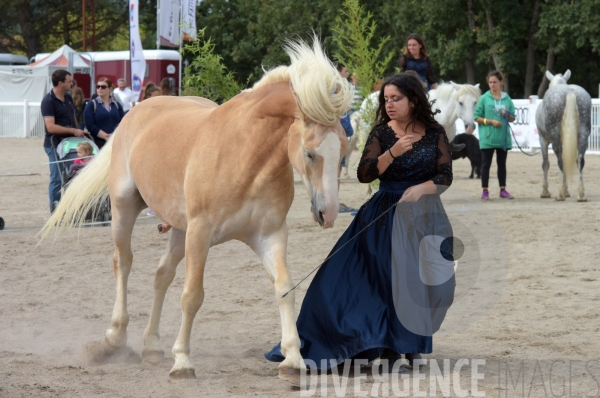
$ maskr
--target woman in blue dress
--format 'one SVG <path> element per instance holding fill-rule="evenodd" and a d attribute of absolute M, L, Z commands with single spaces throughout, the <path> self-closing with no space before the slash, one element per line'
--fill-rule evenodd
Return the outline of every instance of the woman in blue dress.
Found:
<path fill-rule="evenodd" d="M 408 36 L 406 49 L 404 49 L 404 53 L 399 60 L 398 65 L 401 71 L 407 71 L 411 70 L 416 72 L 420 79 L 426 87 L 427 91 L 437 88 L 438 85 L 433 74 L 431 61 L 428 55 L 426 46 L 424 40 L 420 35 L 413 33 Z"/>
<path fill-rule="evenodd" d="M 361 182 L 367 183 L 379 178 L 381 189 L 362 206 L 351 224 L 331 251 L 334 255 L 322 265 L 308 288 L 297 322 L 303 359 L 314 361 L 318 369 L 324 370 L 350 359 L 365 359 L 370 361 L 382 356 L 397 357 L 405 353 L 410 363 L 422 353 L 432 353 L 432 334 L 438 330 L 453 299 L 455 285 L 452 236 L 452 229 L 438 195 L 452 183 L 452 160 L 447 137 L 443 128 L 435 121 L 425 89 L 413 72 L 405 72 L 387 79 L 381 88 L 375 126 L 369 136 L 358 168 L 358 177 Z M 284 361 L 278 344 L 264 356 L 271 361 Z"/>

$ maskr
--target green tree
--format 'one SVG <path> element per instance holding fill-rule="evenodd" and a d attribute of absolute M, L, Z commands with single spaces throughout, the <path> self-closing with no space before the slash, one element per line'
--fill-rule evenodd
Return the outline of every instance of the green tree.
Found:
<path fill-rule="evenodd" d="M 240 92 L 241 88 L 234 76 L 222 63 L 222 57 L 214 52 L 215 45 L 209 40 L 204 40 L 205 29 L 202 29 L 198 32 L 196 41 L 186 44 L 183 48 L 183 53 L 188 54 L 192 56 L 192 61 L 185 70 L 182 80 L 182 84 L 185 94 L 208 98 L 218 103 L 225 102 Z"/>
<path fill-rule="evenodd" d="M 42 52 L 54 51 L 65 43 L 78 51 L 82 48 L 82 3 L 77 1 L 61 0 L 0 0 L 0 51 L 25 54 L 30 57 Z M 128 49 L 128 0 L 96 0 L 96 41 L 98 50 Z M 155 35 L 156 21 L 156 3 L 149 0 L 139 0 L 142 37 Z M 87 43 L 91 43 L 91 20 L 88 21 Z M 91 18 L 91 10 L 88 5 L 88 18 Z M 149 34 L 145 34 L 145 28 Z"/>

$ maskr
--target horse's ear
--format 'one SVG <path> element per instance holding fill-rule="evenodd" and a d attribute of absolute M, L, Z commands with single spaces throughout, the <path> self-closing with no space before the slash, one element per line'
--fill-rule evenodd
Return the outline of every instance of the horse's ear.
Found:
<path fill-rule="evenodd" d="M 474 86 L 475 88 L 479 88 L 480 84 L 478 83 L 475 85 Z"/>
<path fill-rule="evenodd" d="M 455 83 L 452 81 L 450 81 L 450 82 L 455 90 L 459 90 L 461 88 L 459 84 Z"/>
<path fill-rule="evenodd" d="M 568 80 L 571 76 L 571 72 L 569 69 L 564 73 L 563 78 L 566 80 L 564 81 L 568 81 Z"/>
<path fill-rule="evenodd" d="M 552 80 L 554 76 L 550 71 L 546 71 L 545 75 L 548 80 L 551 81 L 552 81 Z"/>

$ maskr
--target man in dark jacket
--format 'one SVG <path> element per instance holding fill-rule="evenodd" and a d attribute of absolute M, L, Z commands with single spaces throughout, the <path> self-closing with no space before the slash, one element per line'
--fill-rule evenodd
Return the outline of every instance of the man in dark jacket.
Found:
<path fill-rule="evenodd" d="M 50 211 L 52 212 L 54 208 L 60 199 L 61 180 L 59 167 L 56 163 L 57 160 L 53 151 L 51 139 L 55 135 L 54 143 L 56 144 L 65 138 L 74 136 L 81 137 L 85 136 L 86 132 L 77 128 L 75 113 L 75 109 L 72 97 L 68 92 L 72 86 L 72 78 L 70 73 L 65 70 L 56 70 L 52 75 L 52 80 L 53 88 L 43 99 L 41 103 L 41 112 L 44 119 L 45 129 L 44 149 L 48 156 L 50 164 L 50 176 L 49 191 Z"/>

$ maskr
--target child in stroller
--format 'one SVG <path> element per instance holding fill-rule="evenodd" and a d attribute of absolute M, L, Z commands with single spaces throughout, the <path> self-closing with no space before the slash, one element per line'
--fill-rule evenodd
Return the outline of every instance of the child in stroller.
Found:
<path fill-rule="evenodd" d="M 77 174 L 91 159 L 91 157 L 97 154 L 99 150 L 94 141 L 84 137 L 68 137 L 57 143 L 52 135 L 51 143 L 57 159 L 61 178 L 61 189 L 68 189 L 68 184 Z M 87 215 L 86 220 L 91 221 L 99 221 L 105 223 L 101 225 L 107 225 L 111 218 L 110 200 L 98 205 L 95 212 L 92 211 Z"/>
<path fill-rule="evenodd" d="M 94 154 L 94 149 L 90 143 L 86 140 L 79 143 L 76 150 L 77 155 L 77 159 L 74 160 L 72 165 L 70 166 L 67 178 L 70 181 L 76 173 L 77 173 L 90 161 Z"/>

